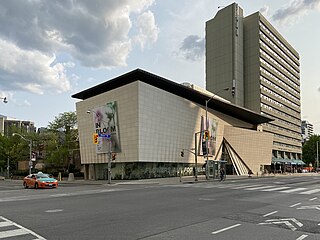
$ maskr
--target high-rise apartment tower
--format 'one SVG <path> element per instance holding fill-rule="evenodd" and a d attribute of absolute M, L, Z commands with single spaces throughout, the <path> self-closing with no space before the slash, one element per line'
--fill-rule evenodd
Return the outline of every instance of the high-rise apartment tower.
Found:
<path fill-rule="evenodd" d="M 313 125 L 307 121 L 305 120 L 303 120 L 301 124 L 301 129 L 302 139 L 303 143 L 308 140 L 309 140 L 312 135 L 314 134 L 313 131 Z"/>
<path fill-rule="evenodd" d="M 273 161 L 291 161 L 300 160 L 302 151 L 301 144 L 300 74 L 299 54 L 267 20 L 259 11 L 244 18 L 243 11 L 238 4 L 234 3 L 218 11 L 214 18 L 206 22 L 206 89 L 236 104 L 273 118 L 276 120 L 262 126 L 263 131 L 274 134 L 273 149 Z M 228 86 L 233 91 L 220 91 Z"/>

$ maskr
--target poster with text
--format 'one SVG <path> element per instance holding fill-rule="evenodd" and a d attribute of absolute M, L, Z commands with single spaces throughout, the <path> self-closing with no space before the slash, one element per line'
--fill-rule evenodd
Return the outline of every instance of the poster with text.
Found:
<path fill-rule="evenodd" d="M 121 152 L 120 144 L 120 140 L 118 120 L 117 103 L 118 102 L 114 101 L 106 104 L 106 105 L 94 108 L 92 112 L 93 112 L 94 132 L 99 134 L 98 143 L 96 146 L 96 153 L 107 153 L 111 150 L 113 152 Z M 111 140 L 111 145 L 109 144 Z"/>

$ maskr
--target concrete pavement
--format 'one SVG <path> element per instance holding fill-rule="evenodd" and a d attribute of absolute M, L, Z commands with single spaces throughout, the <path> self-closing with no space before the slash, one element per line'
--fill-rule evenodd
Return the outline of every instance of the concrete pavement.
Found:
<path fill-rule="evenodd" d="M 123 185 L 128 184 L 132 185 L 137 184 L 158 184 L 162 185 L 179 184 L 188 184 L 206 182 L 218 182 L 218 179 L 212 179 L 207 180 L 205 175 L 199 175 L 197 181 L 194 180 L 196 179 L 192 176 L 172 177 L 168 178 L 141 179 L 139 180 L 112 180 L 110 185 Z M 247 176 L 227 175 L 226 181 L 242 180 L 249 179 L 266 178 L 283 177 L 295 177 L 312 176 L 312 175 L 316 176 L 320 176 L 320 173 L 296 173 L 292 174 L 274 174 L 260 175 L 258 176 L 253 174 L 250 178 Z M 71 181 L 63 180 L 58 184 L 71 184 L 75 183 L 82 184 L 108 184 L 108 180 L 77 180 Z"/>
<path fill-rule="evenodd" d="M 129 184 L 127 185 L 152 184 L 164 185 L 177 184 L 187 184 L 209 182 L 218 182 L 218 179 L 212 179 L 207 180 L 204 175 L 198 175 L 198 181 L 195 181 L 195 177 L 191 176 L 174 177 L 166 178 L 143 179 L 137 180 L 112 180 L 110 185 L 124 185 Z M 252 177 L 244 176 L 231 175 L 227 175 L 226 181 L 234 181 L 248 179 L 266 178 L 285 177 L 292 177 L 315 176 L 320 176 L 320 173 L 295 173 L 293 174 L 272 174 L 262 175 L 256 176 L 258 175 L 252 175 Z M 73 181 L 68 181 L 68 177 L 59 181 L 59 185 L 72 184 L 96 185 L 105 185 L 109 184 L 107 180 L 89 180 L 77 179 Z M 18 184 L 22 184 L 22 180 L 16 180 L 6 179 L 0 181 L 0 184 L 5 181 L 7 183 Z"/>

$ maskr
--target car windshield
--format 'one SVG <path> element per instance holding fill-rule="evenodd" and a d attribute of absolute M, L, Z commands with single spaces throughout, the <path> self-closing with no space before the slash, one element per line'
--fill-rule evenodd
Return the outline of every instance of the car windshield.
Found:
<path fill-rule="evenodd" d="M 37 178 L 48 178 L 50 177 L 46 174 L 37 174 Z"/>

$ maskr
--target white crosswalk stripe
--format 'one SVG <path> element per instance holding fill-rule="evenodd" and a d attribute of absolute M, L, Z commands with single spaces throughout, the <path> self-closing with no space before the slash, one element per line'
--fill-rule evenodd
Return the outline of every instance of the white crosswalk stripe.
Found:
<path fill-rule="evenodd" d="M 260 185 L 256 185 L 258 184 L 254 185 L 244 185 L 236 187 L 232 187 L 231 189 L 243 189 L 255 187 L 262 186 Z"/>
<path fill-rule="evenodd" d="M 304 191 L 306 192 L 302 192 L 299 194 L 311 194 L 315 193 L 320 192 L 320 189 L 312 189 L 314 190 Z"/>
<path fill-rule="evenodd" d="M 0 228 L 3 227 L 12 226 L 12 223 L 8 222 L 0 222 Z"/>
<path fill-rule="evenodd" d="M 30 239 L 34 239 L 45 240 L 45 238 L 26 228 L 4 217 L 0 216 L 0 239 L 2 239 L 20 236 L 25 235 L 30 235 Z M 5 227 L 15 227 L 15 229 L 8 229 Z"/>
<path fill-rule="evenodd" d="M 244 189 L 247 190 L 260 190 L 269 188 L 273 188 L 276 186 L 273 185 L 269 185 L 271 186 L 262 186 L 250 188 Z"/>
<path fill-rule="evenodd" d="M 281 191 L 279 192 L 287 193 L 291 193 L 305 190 L 307 188 L 292 188 L 294 189 L 283 190 L 285 191 Z"/>
<path fill-rule="evenodd" d="M 224 184 L 216 186 L 219 188 L 227 188 L 236 187 L 240 185 L 238 184 L 229 184 L 227 185 Z"/>
<path fill-rule="evenodd" d="M 4 231 L 0 232 L 0 239 L 5 238 L 13 237 L 18 236 L 29 234 L 29 232 L 28 232 L 23 229 L 14 229 L 16 230 L 12 230 Z"/>
<path fill-rule="evenodd" d="M 271 192 L 269 191 L 277 191 L 290 188 L 291 187 L 275 187 L 277 188 L 263 189 L 261 191 Z"/>
<path fill-rule="evenodd" d="M 274 192 L 298 194 L 302 194 L 307 195 L 315 194 L 320 192 L 320 188 L 314 189 L 310 189 L 306 188 L 298 187 L 295 188 L 291 186 L 277 185 L 252 184 L 243 184 L 235 183 L 237 184 L 215 183 L 206 183 L 204 184 L 199 184 L 177 185 L 173 185 L 176 187 L 184 187 L 201 188 L 210 189 L 214 188 L 227 189 L 240 190 L 253 191 Z"/>

